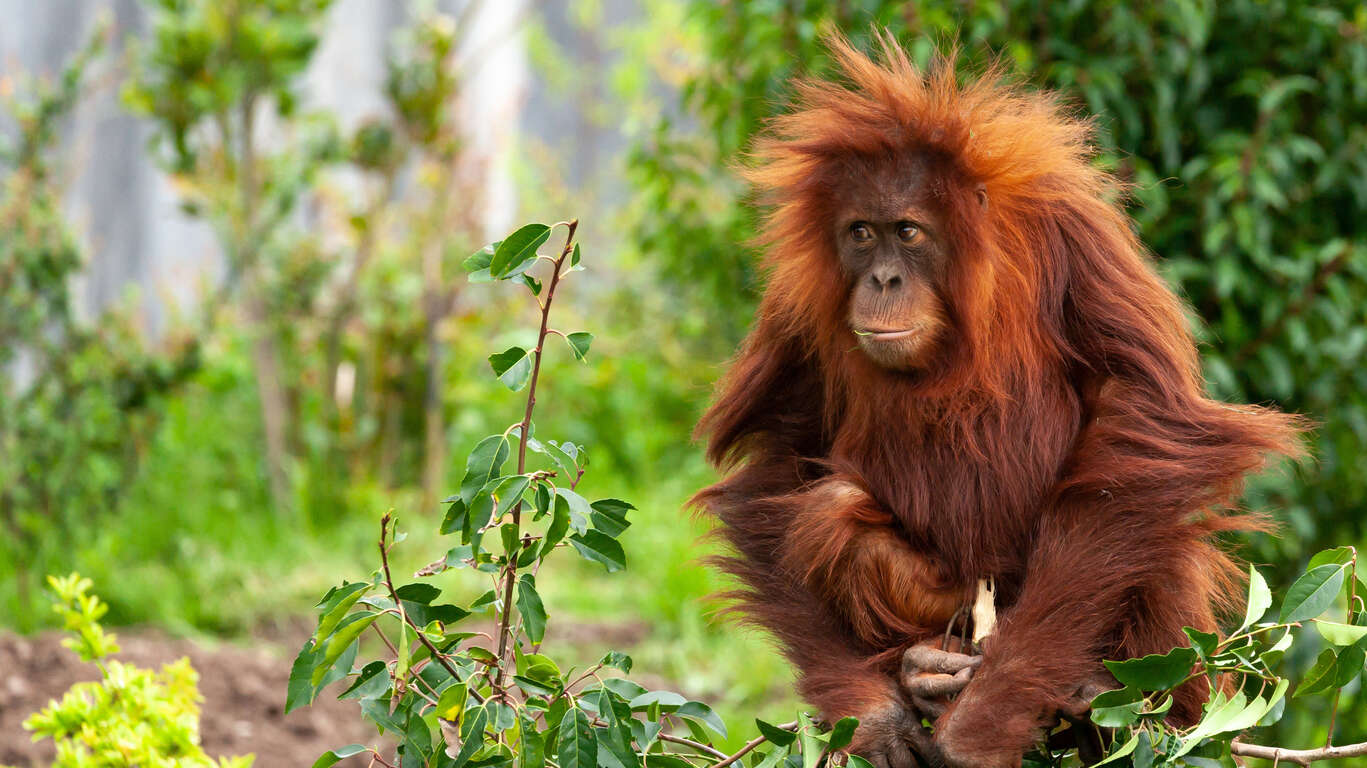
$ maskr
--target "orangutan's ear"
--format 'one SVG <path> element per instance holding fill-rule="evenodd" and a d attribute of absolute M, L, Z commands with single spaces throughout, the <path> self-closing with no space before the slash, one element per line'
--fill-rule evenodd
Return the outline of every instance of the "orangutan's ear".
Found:
<path fill-rule="evenodd" d="M 980 183 L 975 187 L 975 195 L 982 210 L 986 211 L 988 207 L 988 198 L 985 186 L 984 184 Z"/>

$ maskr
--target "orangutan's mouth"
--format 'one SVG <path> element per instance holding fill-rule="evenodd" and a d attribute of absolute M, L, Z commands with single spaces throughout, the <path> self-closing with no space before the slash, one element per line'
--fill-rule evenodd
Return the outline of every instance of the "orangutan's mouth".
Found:
<path fill-rule="evenodd" d="M 893 341 L 910 337 L 915 335 L 922 330 L 920 326 L 914 327 L 902 330 L 892 330 L 871 328 L 861 329 L 853 329 L 855 334 L 865 339 L 882 342 Z"/>

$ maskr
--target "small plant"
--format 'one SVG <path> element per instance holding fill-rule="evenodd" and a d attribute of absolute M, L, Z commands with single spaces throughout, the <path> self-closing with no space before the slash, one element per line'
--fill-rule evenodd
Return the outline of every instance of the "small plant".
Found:
<path fill-rule="evenodd" d="M 199 743 L 198 677 L 187 657 L 166 665 L 158 673 L 108 658 L 120 650 L 114 635 L 105 632 L 99 622 L 108 607 L 89 591 L 92 582 L 74 573 L 63 578 L 49 576 L 48 581 L 57 598 L 54 607 L 70 636 L 62 644 L 101 669 L 100 681 L 76 683 L 60 700 L 27 718 L 23 728 L 34 732 L 34 740 L 51 738 L 57 746 L 56 768 L 84 768 L 136 766 L 163 766 L 167 768 L 248 768 L 254 759 L 250 756 L 214 760 L 206 755 Z"/>
<path fill-rule="evenodd" d="M 825 754 L 849 745 L 857 721 L 844 719 L 828 733 L 808 715 L 779 726 L 757 721 L 761 734 L 729 755 L 714 743 L 728 734 L 725 724 L 710 706 L 669 691 L 652 691 L 624 677 L 633 664 L 627 655 L 613 651 L 588 666 L 564 666 L 543 646 L 549 615 L 537 589 L 540 566 L 556 552 L 571 550 L 611 572 L 624 570 L 627 559 L 618 538 L 628 527 L 632 504 L 611 497 L 589 501 L 581 487 L 588 463 L 585 446 L 536 435 L 534 420 L 544 356 L 552 336 L 559 336 L 575 359 L 585 360 L 593 337 L 587 332 L 566 332 L 551 325 L 552 304 L 565 278 L 583 268 L 574 221 L 555 225 L 529 224 L 464 261 L 471 282 L 511 281 L 525 287 L 540 307 L 540 324 L 534 348 L 511 347 L 488 357 L 493 373 L 511 390 L 528 391 L 520 420 L 480 441 L 469 454 L 459 491 L 445 500 L 449 506 L 439 532 L 454 539 L 446 554 L 416 574 L 420 580 L 457 568 L 491 579 L 494 586 L 467 606 L 440 602 L 442 590 L 427 580 L 397 584 L 390 569 L 390 549 L 403 540 L 389 513 L 380 520 L 379 570 L 366 579 L 331 589 L 318 604 L 319 625 L 294 662 L 287 696 L 286 711 L 310 704 L 329 685 L 346 682 L 338 698 L 358 700 L 364 717 L 398 742 L 396 754 L 386 756 L 377 746 L 353 745 L 326 752 L 314 765 L 321 768 L 361 752 L 385 766 L 460 768 L 470 766 L 664 768 L 722 768 L 745 759 L 751 767 L 814 768 Z M 381 641 L 382 657 L 360 662 L 362 636 L 368 630 Z M 556 227 L 565 227 L 565 242 L 554 257 L 537 253 Z M 470 619 L 491 611 L 496 625 L 491 635 Z"/>

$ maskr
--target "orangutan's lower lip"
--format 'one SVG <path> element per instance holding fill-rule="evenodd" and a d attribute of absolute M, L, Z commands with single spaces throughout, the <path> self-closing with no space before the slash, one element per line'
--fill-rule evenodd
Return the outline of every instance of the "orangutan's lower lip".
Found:
<path fill-rule="evenodd" d="M 906 338 L 915 334 L 919 331 L 919 328 L 910 328 L 910 329 L 891 331 L 866 329 L 866 330 L 855 329 L 856 335 L 875 341 L 892 341 Z"/>

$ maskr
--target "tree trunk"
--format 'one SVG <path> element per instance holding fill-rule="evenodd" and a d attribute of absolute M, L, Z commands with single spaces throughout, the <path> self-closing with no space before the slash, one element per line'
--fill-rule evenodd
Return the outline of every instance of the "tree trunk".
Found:
<path fill-rule="evenodd" d="M 288 511 L 291 505 L 290 490 L 287 472 L 288 453 L 287 430 L 289 410 L 281 380 L 280 367 L 277 350 L 265 308 L 260 298 L 260 288 L 253 280 L 245 297 L 246 314 L 254 336 L 252 349 L 266 450 L 266 466 L 272 502 L 280 511 Z"/>

